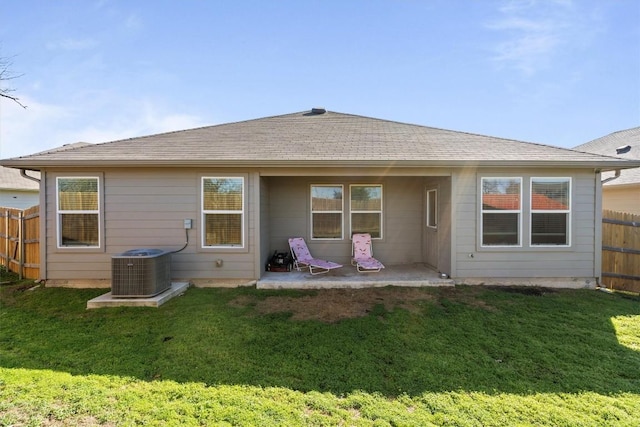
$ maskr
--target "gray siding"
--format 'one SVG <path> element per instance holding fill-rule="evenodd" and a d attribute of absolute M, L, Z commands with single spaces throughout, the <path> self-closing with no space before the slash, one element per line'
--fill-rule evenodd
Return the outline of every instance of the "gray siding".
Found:
<path fill-rule="evenodd" d="M 455 218 L 454 247 L 454 274 L 456 278 L 468 278 L 535 277 L 547 278 L 570 277 L 596 277 L 596 228 L 601 224 L 596 224 L 595 199 L 596 174 L 591 171 L 561 170 L 482 170 L 466 170 L 456 174 L 454 189 Z M 571 247 L 530 247 L 528 242 L 529 222 L 529 202 L 527 192 L 523 193 L 522 247 L 498 248 L 482 248 L 479 242 L 480 203 L 479 188 L 479 180 L 482 176 L 486 177 L 505 176 L 523 177 L 523 186 L 528 186 L 530 177 L 572 177 Z"/>
<path fill-rule="evenodd" d="M 270 199 L 270 252 L 287 249 L 289 237 L 300 236 L 305 238 L 312 254 L 316 257 L 327 259 L 349 265 L 351 253 L 351 242 L 349 236 L 349 216 L 348 189 L 350 184 L 362 184 L 381 183 L 383 187 L 383 240 L 373 240 L 374 255 L 384 263 L 390 265 L 397 264 L 422 262 L 422 240 L 424 179 L 420 177 L 390 177 L 380 180 L 373 177 L 346 177 L 341 179 L 333 177 L 269 177 Z M 344 221 L 345 227 L 343 240 L 334 241 L 315 241 L 310 239 L 310 184 L 341 184 L 345 185 Z"/>
<path fill-rule="evenodd" d="M 426 179 L 428 187 L 437 189 L 437 204 L 438 208 L 437 217 L 437 241 L 438 251 L 437 270 L 450 275 L 451 269 L 451 220 L 452 216 L 451 205 L 451 177 L 434 177 Z"/>
<path fill-rule="evenodd" d="M 260 231 L 259 229 L 260 242 L 259 266 L 261 274 L 264 272 L 264 268 L 270 257 L 273 252 L 271 249 L 269 238 L 270 232 L 270 194 L 268 182 L 266 178 L 260 178 Z M 286 246 L 282 248 L 283 250 Z"/>
<path fill-rule="evenodd" d="M 260 176 L 257 171 L 242 171 L 246 179 L 245 216 L 245 247 L 241 249 L 201 249 L 200 176 L 239 175 L 238 171 L 213 169 L 167 168 L 115 169 L 96 171 L 75 170 L 73 174 L 100 177 L 102 191 L 103 243 L 100 249 L 57 249 L 56 244 L 56 208 L 55 177 L 72 175 L 54 170 L 47 171 L 45 182 L 46 190 L 46 280 L 111 280 L 111 256 L 130 249 L 146 247 L 177 250 L 185 244 L 184 218 L 193 219 L 193 228 L 188 231 L 189 245 L 182 251 L 172 255 L 172 275 L 174 279 L 198 280 L 235 279 L 251 280 L 259 278 L 270 255 L 276 250 L 288 250 L 287 238 L 294 236 L 304 236 L 314 256 L 349 264 L 351 253 L 349 234 L 349 184 L 383 184 L 383 239 L 373 241 L 375 256 L 388 265 L 424 262 L 425 204 L 425 185 L 438 186 L 439 221 L 437 237 L 439 248 L 438 269 L 456 278 L 499 277 L 597 277 L 595 247 L 600 243 L 596 229 L 596 175 L 591 171 L 574 170 L 468 169 L 455 171 L 451 177 L 434 175 L 410 176 Z M 479 244 L 479 181 L 480 176 L 523 176 L 523 185 L 528 185 L 530 176 L 568 176 L 572 178 L 572 227 L 571 246 L 567 248 L 528 247 L 527 239 L 523 238 L 523 248 L 482 248 Z M 314 241 L 310 239 L 310 184 L 344 184 L 344 238 L 336 241 Z M 523 235 L 528 234 L 528 207 L 524 206 Z M 222 266 L 216 267 L 216 260 L 222 260 Z"/>
<path fill-rule="evenodd" d="M 185 244 L 186 238 L 183 222 L 187 218 L 193 220 L 193 228 L 188 231 L 189 245 L 182 251 L 172 255 L 172 278 L 177 279 L 252 279 L 254 274 L 254 252 L 257 239 L 252 237 L 255 230 L 255 212 L 253 204 L 249 202 L 257 190 L 252 184 L 251 174 L 246 175 L 245 249 L 215 250 L 200 249 L 201 243 L 200 177 L 204 175 L 213 176 L 233 174 L 233 172 L 216 170 L 164 169 L 107 169 L 100 172 L 103 204 L 102 209 L 104 229 L 103 246 L 99 249 L 60 249 L 56 247 L 56 176 L 69 176 L 73 174 L 50 171 L 47 175 L 47 244 L 47 280 L 98 280 L 111 279 L 111 256 L 135 248 L 159 248 L 167 250 L 178 250 Z M 90 176 L 96 175 L 96 171 L 78 172 L 74 174 Z M 220 258 L 223 262 L 222 267 L 216 267 L 216 262 Z"/>

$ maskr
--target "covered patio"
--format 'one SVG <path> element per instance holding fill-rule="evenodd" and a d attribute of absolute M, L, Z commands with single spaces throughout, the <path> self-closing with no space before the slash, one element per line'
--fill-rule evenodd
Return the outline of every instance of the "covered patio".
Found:
<path fill-rule="evenodd" d="M 391 265 L 376 273 L 359 273 L 352 265 L 345 265 L 341 268 L 335 269 L 325 274 L 311 275 L 307 269 L 300 271 L 293 270 L 289 272 L 264 272 L 256 284 L 257 289 L 314 289 L 337 288 L 359 288 L 393 286 L 417 287 L 428 286 L 454 286 L 454 280 L 440 277 L 439 273 L 422 263 L 407 264 Z"/>

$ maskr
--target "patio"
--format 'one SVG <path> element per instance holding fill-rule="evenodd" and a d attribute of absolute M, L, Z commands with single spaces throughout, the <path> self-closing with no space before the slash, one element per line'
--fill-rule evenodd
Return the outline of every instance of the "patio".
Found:
<path fill-rule="evenodd" d="M 335 288 L 357 288 L 395 286 L 417 287 L 426 286 L 454 286 L 454 281 L 448 278 L 441 278 L 438 272 L 431 269 L 424 264 L 404 264 L 388 266 L 379 272 L 373 273 L 359 273 L 352 265 L 347 265 L 324 274 L 312 275 L 307 270 L 286 272 L 265 272 L 256 284 L 257 289 L 312 289 Z"/>

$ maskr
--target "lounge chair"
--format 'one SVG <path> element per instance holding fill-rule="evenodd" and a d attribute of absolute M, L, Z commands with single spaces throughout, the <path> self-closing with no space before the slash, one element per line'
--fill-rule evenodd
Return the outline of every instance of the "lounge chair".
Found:
<path fill-rule="evenodd" d="M 294 266 L 299 272 L 303 268 L 309 268 L 309 272 L 313 275 L 326 273 L 333 269 L 342 267 L 342 265 L 337 263 L 325 260 L 313 258 L 310 253 L 305 241 L 302 237 L 288 238 L 289 244 L 294 261 Z"/>
<path fill-rule="evenodd" d="M 384 266 L 381 262 L 373 257 L 371 234 L 365 233 L 357 233 L 352 235 L 352 257 L 351 264 L 356 266 L 358 272 L 364 273 L 365 272 L 379 272 Z"/>

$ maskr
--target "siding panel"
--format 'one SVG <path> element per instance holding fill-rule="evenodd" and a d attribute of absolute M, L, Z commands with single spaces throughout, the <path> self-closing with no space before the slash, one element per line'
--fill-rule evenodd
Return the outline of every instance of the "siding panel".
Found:
<path fill-rule="evenodd" d="M 592 171 L 558 170 L 498 170 L 483 169 L 475 171 L 466 171 L 457 176 L 454 198 L 457 216 L 455 220 L 456 233 L 455 248 L 455 273 L 458 278 L 469 277 L 545 277 L 549 278 L 562 277 L 593 277 L 595 270 L 595 220 L 596 216 L 594 203 L 595 193 L 595 175 Z M 482 176 L 519 176 L 523 177 L 522 247 L 502 248 L 481 248 L 477 240 L 479 235 L 476 226 L 480 217 L 478 204 L 479 190 L 478 178 Z M 529 217 L 529 190 L 531 176 L 536 177 L 551 176 L 555 177 L 568 176 L 572 177 L 572 246 L 568 248 L 554 248 L 528 247 Z"/>
<path fill-rule="evenodd" d="M 254 273 L 255 239 L 250 239 L 249 235 L 255 228 L 253 217 L 256 211 L 251 209 L 249 199 L 255 190 L 249 175 L 245 181 L 247 198 L 245 216 L 246 224 L 245 249 L 201 251 L 200 175 L 229 176 L 229 171 L 205 170 L 201 172 L 190 169 L 151 169 L 145 170 L 109 169 L 101 172 L 103 189 L 103 217 L 105 236 L 104 246 L 100 251 L 83 253 L 80 249 L 67 250 L 56 248 L 56 208 L 55 177 L 68 175 L 49 171 L 47 183 L 47 278 L 57 280 L 111 279 L 111 256 L 134 248 L 149 247 L 170 250 L 180 249 L 185 243 L 184 219 L 193 219 L 193 228 L 188 231 L 189 245 L 182 253 L 172 255 L 172 276 L 182 278 L 251 279 Z M 223 259 L 223 267 L 215 267 L 218 259 Z M 83 174 L 93 176 L 95 172 Z"/>

